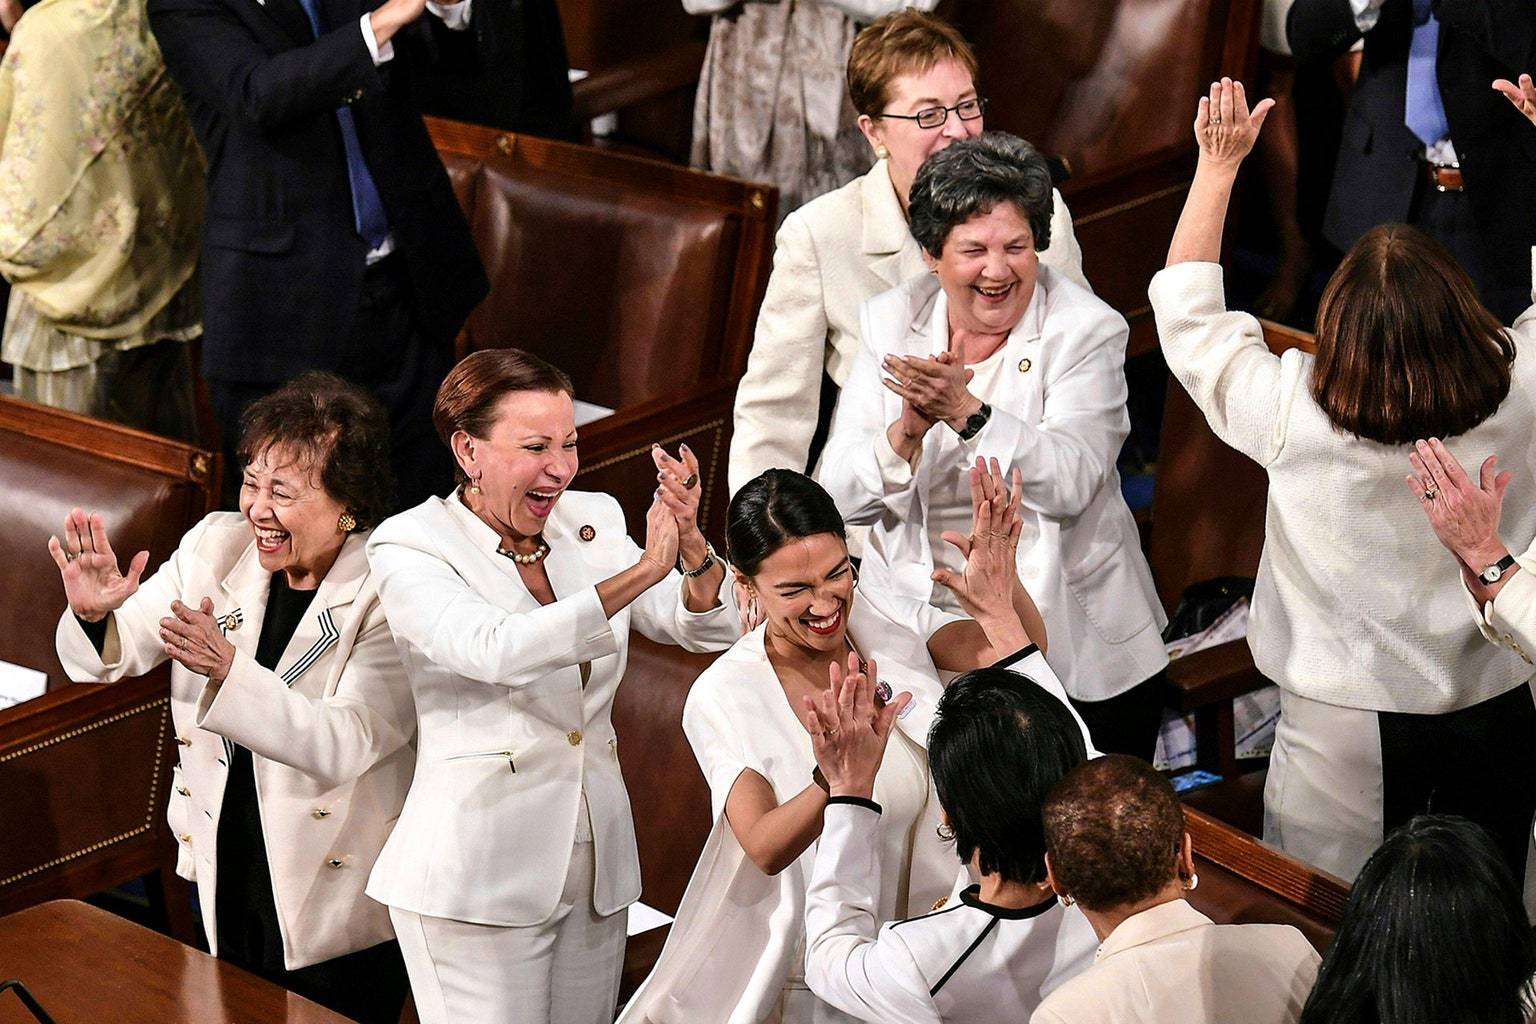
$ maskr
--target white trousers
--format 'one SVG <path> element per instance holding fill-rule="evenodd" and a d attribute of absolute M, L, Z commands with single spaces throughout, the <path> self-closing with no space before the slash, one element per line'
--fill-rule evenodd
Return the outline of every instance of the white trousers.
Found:
<path fill-rule="evenodd" d="M 593 911 L 594 846 L 590 841 L 576 843 L 561 898 L 553 917 L 544 924 L 528 927 L 488 926 L 420 915 L 390 907 L 390 916 L 404 956 L 421 1024 L 610 1024 L 614 1017 L 625 949 L 627 910 L 603 917 Z"/>

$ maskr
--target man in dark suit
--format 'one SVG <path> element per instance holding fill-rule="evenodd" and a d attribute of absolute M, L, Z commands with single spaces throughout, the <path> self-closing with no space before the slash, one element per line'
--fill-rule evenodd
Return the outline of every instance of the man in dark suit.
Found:
<path fill-rule="evenodd" d="M 171 73 L 180 85 L 208 164 L 208 198 L 201 268 L 204 309 L 203 375 L 230 449 L 243 408 L 284 381 L 309 368 L 333 371 L 372 390 L 389 409 L 399 498 L 406 507 L 451 487 L 451 463 L 434 438 L 429 415 L 436 388 L 451 363 L 453 339 L 468 312 L 488 291 L 485 276 L 446 173 L 410 100 L 410 71 L 429 41 L 442 59 L 463 59 L 474 40 L 467 28 L 472 0 L 388 0 L 373 10 L 377 0 L 148 0 L 150 22 Z"/>
<path fill-rule="evenodd" d="M 1333 190 L 1323 229 L 1329 240 L 1343 250 L 1376 224 L 1404 221 L 1421 227 L 1447 247 L 1478 284 L 1485 304 L 1507 324 L 1531 302 L 1531 245 L 1536 242 L 1536 143 L 1519 113 L 1490 86 L 1496 78 L 1514 80 L 1536 62 L 1536 5 L 1529 0 L 1295 0 L 1288 19 L 1288 39 L 1297 60 L 1332 59 L 1364 36 L 1363 64 L 1345 122 Z"/>

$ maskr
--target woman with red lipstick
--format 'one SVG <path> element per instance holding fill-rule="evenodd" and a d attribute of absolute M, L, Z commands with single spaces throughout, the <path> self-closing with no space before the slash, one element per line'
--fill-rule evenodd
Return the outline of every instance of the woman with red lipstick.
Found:
<path fill-rule="evenodd" d="M 1039 653 L 1045 639 L 1040 619 L 1013 570 L 1018 535 L 1018 486 L 1009 492 L 996 463 L 970 472 L 974 522 L 949 540 L 965 556 L 962 570 L 940 576 L 969 618 L 861 584 L 848 555 L 843 522 L 826 491 L 804 474 L 770 469 L 738 492 L 730 506 L 727 534 L 734 574 L 755 605 L 760 623 L 701 675 L 689 694 L 682 723 L 711 789 L 715 827 L 700 858 L 657 969 L 629 1003 L 620 1024 L 841 1024 L 852 1020 L 813 995 L 804 983 L 805 899 L 828 798 L 825 780 L 812 774 L 816 763 L 802 704 L 854 671 L 876 672 L 876 699 L 902 705 L 875 782 L 875 798 L 885 810 L 879 823 L 882 866 L 875 914 L 881 923 L 924 912 L 955 890 L 958 864 L 938 828 L 943 823 L 930 780 L 926 750 L 927 731 L 947 673 L 1029 660 L 1032 675 L 1065 702 L 1066 697 Z"/>
<path fill-rule="evenodd" d="M 388 907 L 403 948 L 422 1024 L 608 1024 L 616 1006 L 629 906 L 641 894 L 638 856 L 611 717 L 614 694 L 625 669 L 629 629 L 697 651 L 725 649 L 740 633 L 723 566 L 697 529 L 698 462 L 685 447 L 680 460 L 654 449 L 660 487 L 648 515 L 644 550 L 629 539 L 619 503 L 605 494 L 568 491 L 578 466 L 571 383 L 557 368 L 518 349 L 472 353 L 450 372 L 435 398 L 434 423 L 454 457 L 461 487 L 385 521 L 367 549 L 414 694 L 419 736 L 415 778 L 398 822 L 369 881 L 368 894 Z"/>
<path fill-rule="evenodd" d="M 839 400 L 818 474 L 849 523 L 872 527 L 861 567 L 869 581 L 904 597 L 956 611 L 959 605 L 934 571 L 956 572 L 961 558 L 942 538 L 965 529 L 972 511 L 962 471 L 978 457 L 994 458 L 1022 475 L 1018 573 L 1037 602 L 1059 652 L 1055 667 L 1101 749 L 1151 758 L 1163 711 L 1159 675 L 1167 663 L 1160 631 L 1165 621 L 1130 511 L 1121 495 L 1115 461 L 1129 430 L 1123 365 L 1128 328 L 1122 317 L 1092 293 L 1041 261 L 1038 252 L 1052 245 L 1052 190 L 1046 162 L 1029 144 L 1002 132 L 957 141 L 927 159 L 915 176 L 908 207 L 912 231 L 930 271 L 869 300 L 861 310 L 862 347 Z"/>
<path fill-rule="evenodd" d="M 405 799 L 414 759 L 409 743 L 416 727 L 409 686 L 377 596 L 364 548 L 369 531 L 393 505 L 387 413 L 366 391 L 327 374 L 306 374 L 251 405 L 242 418 L 240 512 L 214 512 L 188 533 L 173 556 L 141 583 L 148 552 L 137 553 L 123 573 L 101 517 L 74 509 L 49 548 L 62 575 L 69 606 L 56 630 L 59 657 L 71 679 L 106 683 L 139 675 L 171 659 L 171 704 L 179 755 L 167 817 L 179 844 L 178 874 L 197 883 L 207 939 L 213 954 L 360 1022 L 397 1023 L 408 988 L 405 968 L 386 910 L 364 896 L 365 880 Z"/>

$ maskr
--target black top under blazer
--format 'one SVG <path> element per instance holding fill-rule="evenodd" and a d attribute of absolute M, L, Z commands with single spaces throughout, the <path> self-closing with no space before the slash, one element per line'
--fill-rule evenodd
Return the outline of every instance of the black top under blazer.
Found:
<path fill-rule="evenodd" d="M 474 46 L 473 33 L 449 31 L 431 14 L 394 37 L 395 58 L 375 68 L 358 22 L 377 0 L 321 0 L 323 34 L 317 39 L 298 0 L 148 0 L 149 20 L 170 72 L 182 88 L 194 127 L 208 162 L 208 196 L 201 269 L 204 316 L 203 371 L 208 376 L 230 381 L 277 382 L 307 369 L 338 369 L 339 344 L 351 326 L 361 294 L 367 244 L 357 235 L 336 108 L 351 106 L 364 153 L 388 214 L 398 253 L 408 272 L 421 331 L 428 342 L 449 344 L 469 312 L 487 293 L 487 280 L 443 165 L 409 96 L 411 65 L 431 46 L 444 60 L 463 59 L 462 48 Z"/>

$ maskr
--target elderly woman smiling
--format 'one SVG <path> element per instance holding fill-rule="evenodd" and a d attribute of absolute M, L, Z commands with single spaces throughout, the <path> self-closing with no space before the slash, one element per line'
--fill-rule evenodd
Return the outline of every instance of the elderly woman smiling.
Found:
<path fill-rule="evenodd" d="M 370 574 L 363 543 L 392 501 L 386 414 L 367 393 L 328 374 L 307 374 L 250 406 L 242 419 L 240 513 L 214 512 L 189 532 L 171 558 L 141 584 L 148 552 L 137 553 L 122 574 L 101 516 L 74 509 L 48 547 L 62 576 L 69 605 L 56 631 L 59 657 L 72 680 L 108 683 L 172 660 L 172 711 L 180 754 L 168 816 L 180 844 L 178 874 L 197 882 L 206 933 L 214 954 L 360 1021 L 398 1021 L 407 988 L 405 968 L 385 908 L 364 897 L 364 883 L 405 797 L 412 771 L 414 719 L 410 690 Z"/>
<path fill-rule="evenodd" d="M 1051 244 L 1052 189 L 1045 162 L 1029 144 L 1002 132 L 956 141 L 924 162 L 912 186 L 909 207 L 912 228 L 930 271 L 868 301 L 861 311 L 862 349 L 839 403 L 818 475 L 849 522 L 873 525 L 863 567 L 869 580 L 893 592 L 953 609 L 953 599 L 935 572 L 959 568 L 958 550 L 942 538 L 965 533 L 971 518 L 966 468 L 980 455 L 1018 469 L 1023 481 L 1018 571 L 1044 618 L 1052 644 L 1054 666 L 1101 749 L 1151 756 L 1162 707 L 1155 679 L 1167 662 L 1159 632 L 1164 621 L 1129 511 L 1120 494 L 1115 460 L 1129 428 L 1123 367 L 1127 330 L 1124 319 L 1083 287 L 1041 263 L 1037 252 Z"/>

